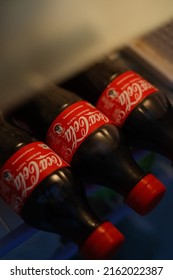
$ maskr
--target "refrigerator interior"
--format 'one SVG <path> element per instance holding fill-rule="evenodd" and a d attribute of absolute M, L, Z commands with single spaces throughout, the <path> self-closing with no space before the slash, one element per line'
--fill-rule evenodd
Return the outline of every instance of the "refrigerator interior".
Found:
<path fill-rule="evenodd" d="M 145 67 L 124 52 L 124 45 L 132 39 L 162 24 L 173 17 L 173 2 L 168 0 L 157 1 L 153 0 L 137 1 L 111 0 L 108 6 L 108 1 L 82 1 L 78 0 L 48 1 L 31 0 L 24 4 L 21 0 L 14 1 L 1 1 L 1 26 L 0 31 L 1 45 L 0 82 L 1 108 L 7 112 L 11 107 L 16 106 L 50 82 L 61 82 L 74 73 L 80 72 L 84 67 L 93 63 L 103 55 L 113 52 L 120 52 L 132 69 L 136 70 L 156 85 L 164 90 L 173 105 L 172 90 L 168 88 L 157 78 L 151 75 Z M 90 202 L 98 213 L 113 222 L 122 232 L 126 238 L 124 245 L 114 257 L 114 259 L 173 259 L 173 220 L 171 216 L 173 208 L 173 167 L 171 163 L 161 156 L 150 151 L 139 151 L 132 151 L 135 158 L 144 169 L 149 170 L 165 184 L 167 192 L 161 203 L 149 214 L 142 217 L 126 206 L 119 195 L 103 187 L 88 186 L 86 190 Z M 36 230 L 30 227 L 7 206 L 4 201 L 0 198 L 0 259 L 80 259 L 76 246 L 61 236 Z"/>

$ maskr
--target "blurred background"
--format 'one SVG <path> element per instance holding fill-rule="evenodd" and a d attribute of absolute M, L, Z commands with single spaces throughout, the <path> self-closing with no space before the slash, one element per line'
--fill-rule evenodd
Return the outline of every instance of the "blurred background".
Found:
<path fill-rule="evenodd" d="M 26 1 L 20 0 L 10 1 L 0 0 L 0 87 L 1 107 L 5 112 L 19 104 L 49 83 L 55 81 L 60 83 L 76 72 L 93 63 L 102 56 L 106 54 L 117 54 L 123 57 L 131 68 L 144 76 L 166 94 L 173 105 L 173 89 L 172 82 L 173 69 L 169 64 L 169 79 L 165 79 L 163 71 L 151 67 L 145 59 L 145 49 L 142 47 L 142 54 L 137 51 L 132 43 L 137 40 L 162 26 L 173 18 L 173 2 L 169 0 L 133 0 L 129 1 L 121 0 L 98 0 L 87 1 L 79 0 L 61 0 L 57 1 L 51 0 L 34 0 Z M 159 155 L 150 151 L 132 150 L 134 157 L 145 170 L 149 170 L 163 182 L 167 189 L 167 193 L 159 205 L 148 215 L 141 217 L 125 205 L 117 194 L 103 187 L 86 186 L 86 190 L 90 201 L 98 214 L 112 221 L 122 232 L 126 237 L 126 241 L 114 259 L 173 259 L 173 220 L 171 216 L 173 209 L 173 164 Z M 75 246 L 60 236 L 36 230 L 27 226 L 0 198 L 0 259 L 76 259 L 81 258 L 78 254 Z M 173 53 L 172 26 L 172 33 L 167 34 L 166 42 L 170 42 L 169 47 Z M 166 70 L 164 54 L 160 55 L 159 67 Z M 158 51 L 154 49 L 153 54 Z"/>
<path fill-rule="evenodd" d="M 100 56 L 120 47 L 139 35 L 143 34 L 169 20 L 173 15 L 173 4 L 171 0 L 134 0 L 130 1 L 122 0 L 88 0 L 32 0 L 28 1 L 20 0 L 0 0 L 0 82 L 1 108 L 6 109 L 16 104 L 53 80 L 61 81 L 88 65 L 97 60 Z"/>

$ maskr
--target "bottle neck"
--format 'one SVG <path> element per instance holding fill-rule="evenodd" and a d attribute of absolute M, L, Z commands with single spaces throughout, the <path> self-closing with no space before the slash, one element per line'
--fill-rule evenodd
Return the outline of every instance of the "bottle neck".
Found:
<path fill-rule="evenodd" d="M 29 101 L 10 113 L 8 117 L 12 119 L 12 121 L 22 127 L 26 124 L 27 129 L 31 130 L 35 135 L 43 140 L 45 139 L 45 136 L 49 127 L 55 119 L 65 108 L 78 101 L 82 99 L 81 98 L 72 93 L 55 86 L 50 86 L 43 91 L 37 94 Z"/>
<path fill-rule="evenodd" d="M 112 60 L 108 58 L 105 58 L 105 59 L 98 62 L 93 65 L 89 68 L 74 77 L 73 77 L 65 82 L 62 86 L 67 89 L 73 91 L 83 98 L 87 100 L 93 104 L 94 105 L 96 105 L 99 98 L 102 93 L 105 89 L 111 82 L 113 80 L 118 76 L 126 71 L 128 71 L 128 67 L 125 66 L 121 60 Z"/>
<path fill-rule="evenodd" d="M 104 90 L 111 82 L 114 79 L 119 75 L 124 72 L 128 70 L 128 69 L 122 66 L 118 61 L 110 60 L 109 58 L 105 58 L 104 60 L 97 63 L 88 69 L 85 73 L 85 74 L 87 78 L 100 93 L 101 94 Z"/>

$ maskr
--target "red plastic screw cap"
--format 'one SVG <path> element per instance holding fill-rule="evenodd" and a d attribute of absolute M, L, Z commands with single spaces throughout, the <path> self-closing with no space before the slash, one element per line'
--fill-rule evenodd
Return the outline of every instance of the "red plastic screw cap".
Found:
<path fill-rule="evenodd" d="M 87 259 L 101 260 L 102 259 L 110 259 L 112 255 L 116 253 L 120 246 L 124 241 L 125 240 L 124 236 L 112 223 L 108 222 L 104 222 L 104 223 L 97 227 L 95 230 L 88 238 L 80 249 L 81 254 Z"/>
<path fill-rule="evenodd" d="M 164 185 L 153 175 L 152 174 L 148 174 L 148 175 L 142 178 L 129 194 L 127 198 L 125 199 L 125 203 L 141 215 L 144 215 L 150 212 L 155 207 L 156 207 L 164 195 L 166 191 L 166 189 Z"/>

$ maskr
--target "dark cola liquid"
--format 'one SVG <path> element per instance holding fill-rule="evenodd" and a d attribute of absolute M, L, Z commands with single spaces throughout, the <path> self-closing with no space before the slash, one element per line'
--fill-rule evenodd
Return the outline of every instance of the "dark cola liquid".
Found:
<path fill-rule="evenodd" d="M 95 215 L 88 204 L 84 190 L 79 181 L 72 173 L 71 167 L 65 166 L 55 171 L 44 178 L 41 182 L 32 192 L 27 199 L 20 214 L 25 221 L 30 225 L 38 229 L 57 233 L 61 234 L 70 240 L 80 245 L 101 222 L 100 218 Z M 29 144 L 37 141 L 31 135 L 5 122 L 0 122 L 0 151 L 1 155 L 0 160 L 0 167 L 2 168 L 6 161 L 17 152 L 18 152 Z"/>
<path fill-rule="evenodd" d="M 127 135 L 130 142 L 134 146 L 141 148 L 145 148 L 156 151 L 156 152 L 161 154 L 166 157 L 172 161 L 173 159 L 173 109 L 170 103 L 163 93 L 158 92 L 149 96 L 135 108 L 124 123 L 123 128 L 124 133 Z"/>
<path fill-rule="evenodd" d="M 84 192 L 80 183 L 73 176 L 70 167 L 65 167 L 50 175 L 40 183 L 39 187 L 36 188 L 25 204 L 22 212 L 22 216 L 25 221 L 32 226 L 47 231 L 57 233 L 70 240 L 80 246 L 86 239 L 99 225 L 102 221 L 94 214 L 89 205 L 86 199 Z"/>

